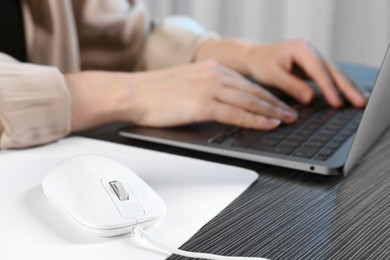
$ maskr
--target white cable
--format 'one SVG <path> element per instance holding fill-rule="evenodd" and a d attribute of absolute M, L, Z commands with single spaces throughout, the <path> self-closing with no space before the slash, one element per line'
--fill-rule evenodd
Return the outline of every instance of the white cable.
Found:
<path fill-rule="evenodd" d="M 227 256 L 223 256 L 205 253 L 191 252 L 186 251 L 179 249 L 172 248 L 165 245 L 159 243 L 150 238 L 141 227 L 137 226 L 133 229 L 134 234 L 138 235 L 139 237 L 144 239 L 152 245 L 160 249 L 174 254 L 192 258 L 206 259 L 213 260 L 268 260 L 268 259 L 257 257 L 241 257 Z"/>

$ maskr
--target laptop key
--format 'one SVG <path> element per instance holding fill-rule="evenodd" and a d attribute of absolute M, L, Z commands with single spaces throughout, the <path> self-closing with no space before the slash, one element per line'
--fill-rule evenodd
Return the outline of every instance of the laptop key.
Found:
<path fill-rule="evenodd" d="M 319 134 L 321 135 L 318 135 L 311 139 L 311 141 L 325 143 L 329 141 L 331 139 L 332 139 L 333 136 L 329 135 Z"/>
<path fill-rule="evenodd" d="M 277 145 L 280 141 L 281 140 L 271 139 L 263 139 L 259 141 L 256 145 L 257 146 L 263 146 L 261 145 L 268 146 L 273 146 Z"/>
<path fill-rule="evenodd" d="M 294 149 L 294 147 L 281 145 L 279 146 L 273 147 L 275 146 L 261 145 L 255 145 L 257 146 L 253 147 L 254 150 L 268 152 L 280 154 L 284 154 L 286 155 L 291 153 Z"/>
<path fill-rule="evenodd" d="M 213 137 L 208 140 L 208 143 L 219 144 L 223 143 L 225 141 L 230 138 L 230 137 L 239 135 L 241 129 L 237 127 L 230 127 L 230 128 L 221 133 L 220 133 Z"/>
<path fill-rule="evenodd" d="M 305 142 L 305 146 L 313 148 L 319 148 L 323 147 L 325 142 L 318 140 L 312 140 L 310 141 L 306 143 Z"/>
<path fill-rule="evenodd" d="M 289 142 L 289 141 L 302 143 L 303 142 L 306 140 L 306 137 L 303 136 L 298 134 L 294 134 L 296 135 L 292 135 L 287 138 L 286 141 Z"/>
<path fill-rule="evenodd" d="M 286 137 L 286 135 L 277 133 L 276 131 L 275 133 L 271 133 L 269 134 L 265 137 L 267 140 L 271 140 L 280 141 Z"/>
<path fill-rule="evenodd" d="M 293 155 L 299 157 L 309 158 L 313 157 L 313 155 L 317 153 L 318 149 L 319 148 L 313 147 L 304 146 L 299 148 L 291 155 Z"/>
<path fill-rule="evenodd" d="M 317 155 L 317 156 L 313 158 L 316 160 L 325 161 L 326 160 L 330 157 L 322 155 Z"/>
<path fill-rule="evenodd" d="M 217 136 L 219 137 L 212 138 L 208 140 L 208 143 L 219 144 L 220 144 L 227 139 L 223 136 Z"/>
<path fill-rule="evenodd" d="M 275 152 L 282 154 L 286 154 L 286 155 L 291 153 L 295 148 L 291 146 L 283 145 L 278 145 L 280 146 L 275 147 Z"/>
<path fill-rule="evenodd" d="M 238 136 L 235 141 L 232 145 L 237 147 L 241 147 L 245 148 L 250 146 L 258 140 L 265 136 L 265 132 L 259 132 L 253 131 L 251 132 L 247 131 L 242 135 Z"/>
<path fill-rule="evenodd" d="M 284 140 L 286 141 L 281 142 L 280 145 L 282 145 L 290 147 L 296 148 L 300 146 L 302 142 L 296 141 Z"/>
<path fill-rule="evenodd" d="M 332 154 L 333 154 L 334 150 L 335 149 L 326 148 L 321 151 L 320 152 L 318 155 L 329 156 Z"/>
<path fill-rule="evenodd" d="M 339 135 L 333 140 L 336 142 L 342 143 L 346 140 L 348 136 L 342 135 L 343 136 Z"/>
<path fill-rule="evenodd" d="M 327 148 L 335 150 L 336 149 L 343 143 L 340 142 L 331 142 L 325 147 Z"/>

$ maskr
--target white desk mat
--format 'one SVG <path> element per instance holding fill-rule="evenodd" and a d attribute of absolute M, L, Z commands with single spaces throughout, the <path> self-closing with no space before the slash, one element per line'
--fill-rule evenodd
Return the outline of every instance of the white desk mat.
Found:
<path fill-rule="evenodd" d="M 167 214 L 160 222 L 147 229 L 147 233 L 156 240 L 174 247 L 179 247 L 244 191 L 257 179 L 257 174 L 250 170 L 224 165 L 107 142 L 78 137 L 71 137 L 52 144 L 36 148 L 14 151 L 0 151 L 0 259 L 8 260 L 13 259 L 23 260 L 68 259 L 119 259 L 155 260 L 166 259 L 170 254 L 155 249 L 136 237 L 127 235 L 111 238 L 100 238 L 86 232 L 56 208 L 44 195 L 41 186 L 41 181 L 46 172 L 55 165 L 70 156 L 87 153 L 97 153 L 106 155 L 123 163 L 133 170 L 157 192 L 167 204 Z"/>

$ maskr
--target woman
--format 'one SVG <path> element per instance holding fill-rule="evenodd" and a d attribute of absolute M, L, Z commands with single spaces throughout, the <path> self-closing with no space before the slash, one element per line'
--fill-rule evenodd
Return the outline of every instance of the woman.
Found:
<path fill-rule="evenodd" d="M 234 39 L 222 39 L 212 33 L 206 31 L 189 18 L 173 17 L 157 22 L 151 19 L 143 1 L 107 0 L 103 1 L 89 0 L 37 0 L 2 0 L 0 7 L 4 21 L 0 32 L 4 36 L 0 42 L 0 149 L 26 147 L 47 143 L 65 136 L 72 132 L 114 122 L 129 122 L 145 126 L 164 127 L 209 120 L 251 128 L 270 130 L 281 124 L 294 122 L 297 117 L 297 113 L 262 87 L 248 80 L 248 76 L 264 84 L 275 86 L 306 105 L 313 100 L 314 92 L 305 82 L 292 73 L 294 65 L 298 65 L 309 77 L 316 81 L 330 105 L 338 107 L 343 105 L 339 92 L 357 107 L 364 107 L 367 100 L 353 84 L 329 62 L 324 59 L 303 39 L 269 44 L 260 44 Z"/>

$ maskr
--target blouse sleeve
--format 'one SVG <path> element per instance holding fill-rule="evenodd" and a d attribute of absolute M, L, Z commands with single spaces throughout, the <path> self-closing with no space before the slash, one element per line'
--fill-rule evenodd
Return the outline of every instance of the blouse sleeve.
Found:
<path fill-rule="evenodd" d="M 216 34 L 208 32 L 193 20 L 187 17 L 169 17 L 157 22 L 151 18 L 145 3 L 141 0 L 108 0 L 104 1 L 86 0 L 73 0 L 74 9 L 81 53 L 81 63 L 83 69 L 95 69 L 129 71 L 147 70 L 161 68 L 191 62 L 195 52 L 204 41 L 218 37 Z"/>
<path fill-rule="evenodd" d="M 190 62 L 193 60 L 195 52 L 197 51 L 201 44 L 210 39 L 215 39 L 219 37 L 218 35 L 207 31 L 192 19 L 185 16 L 170 16 L 159 22 L 156 21 L 152 23 L 152 28 L 145 45 L 144 56 L 146 69 L 156 69 Z"/>
<path fill-rule="evenodd" d="M 70 119 L 71 115 L 70 106 L 70 97 L 62 74 L 55 67 L 44 66 L 18 62 L 9 56 L 5 54 L 0 53 L 0 149 L 29 147 L 51 142 L 69 134 L 70 130 Z"/>

